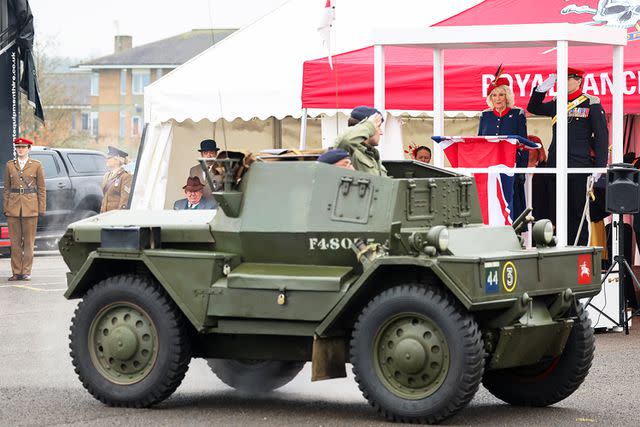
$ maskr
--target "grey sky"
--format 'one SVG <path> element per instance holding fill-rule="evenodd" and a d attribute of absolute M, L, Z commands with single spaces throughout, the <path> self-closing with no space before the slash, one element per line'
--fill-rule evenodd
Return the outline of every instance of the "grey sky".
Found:
<path fill-rule="evenodd" d="M 288 0 L 81 0 L 29 0 L 34 17 L 36 32 L 36 42 L 46 47 L 48 53 L 53 56 L 65 56 L 75 58 L 93 58 L 112 53 L 114 36 L 118 27 L 120 34 L 132 35 L 134 46 L 173 36 L 197 28 L 239 28 L 252 22 Z"/>

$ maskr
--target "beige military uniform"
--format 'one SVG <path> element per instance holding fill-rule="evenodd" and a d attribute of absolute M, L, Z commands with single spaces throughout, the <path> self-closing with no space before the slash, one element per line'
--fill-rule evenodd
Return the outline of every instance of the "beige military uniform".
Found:
<path fill-rule="evenodd" d="M 101 213 L 112 210 L 127 209 L 132 183 L 132 175 L 121 167 L 104 175 L 102 185 L 104 194 L 101 206 Z"/>
<path fill-rule="evenodd" d="M 33 253 L 38 219 L 38 215 L 44 215 L 46 208 L 46 191 L 44 171 L 40 162 L 29 158 L 21 171 L 18 160 L 11 160 L 7 162 L 4 175 L 3 210 L 6 216 L 9 230 L 9 236 L 11 243 L 11 267 L 14 275 L 30 275 L 33 261 Z"/>

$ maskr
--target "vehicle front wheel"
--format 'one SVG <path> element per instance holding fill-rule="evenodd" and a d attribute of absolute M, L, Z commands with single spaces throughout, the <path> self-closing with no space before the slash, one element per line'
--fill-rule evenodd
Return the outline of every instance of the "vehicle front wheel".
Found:
<path fill-rule="evenodd" d="M 89 289 L 77 308 L 71 324 L 70 345 L 72 362 L 83 385 L 95 398 L 110 406 L 147 407 L 165 399 L 173 393 L 180 384 L 188 368 L 191 356 L 190 343 L 186 327 L 186 322 L 182 314 L 160 286 L 149 277 L 133 275 L 119 275 L 104 280 Z"/>
<path fill-rule="evenodd" d="M 554 404 L 564 399 L 577 390 L 587 375 L 591 365 L 595 349 L 595 340 L 588 314 L 580 303 L 577 307 L 577 316 L 563 352 L 560 356 L 539 363 L 531 366 L 518 367 L 500 370 L 486 371 L 483 381 L 484 387 L 496 397 L 512 405 L 541 407 Z"/>
<path fill-rule="evenodd" d="M 376 296 L 362 311 L 355 325 L 351 341 L 351 360 L 355 377 L 364 396 L 370 404 L 389 420 L 402 422 L 435 423 L 450 417 L 467 405 L 478 389 L 484 369 L 484 356 L 483 343 L 477 323 L 451 295 L 436 287 L 411 285 L 402 285 L 387 290 Z"/>
<path fill-rule="evenodd" d="M 304 366 L 305 362 L 291 361 L 257 360 L 213 359 L 208 359 L 209 366 L 219 379 L 227 385 L 237 390 L 249 393 L 262 393 L 272 391 L 285 385 L 294 379 Z"/>

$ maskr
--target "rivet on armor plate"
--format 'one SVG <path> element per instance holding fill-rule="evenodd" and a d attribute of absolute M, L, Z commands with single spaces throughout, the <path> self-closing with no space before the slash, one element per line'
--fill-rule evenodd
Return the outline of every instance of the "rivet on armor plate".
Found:
<path fill-rule="evenodd" d="M 280 293 L 277 298 L 277 304 L 280 305 L 284 305 L 286 302 L 286 296 L 284 293 Z"/>

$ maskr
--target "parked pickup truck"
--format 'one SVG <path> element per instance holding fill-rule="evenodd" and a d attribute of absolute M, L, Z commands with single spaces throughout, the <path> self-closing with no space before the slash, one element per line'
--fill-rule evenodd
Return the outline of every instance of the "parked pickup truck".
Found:
<path fill-rule="evenodd" d="M 36 249 L 57 249 L 57 241 L 64 232 L 69 224 L 75 221 L 95 215 L 99 212 L 103 194 L 101 185 L 102 179 L 106 171 L 106 156 L 101 152 L 92 150 L 40 147 L 34 146 L 30 153 L 30 157 L 41 162 L 44 170 L 47 194 L 46 213 L 38 222 L 36 241 Z M 0 211 L 0 253 L 7 255 L 10 250 L 10 242 L 4 213 Z M 0 187 L 4 187 L 3 176 L 0 176 Z M 3 194 L 0 190 L 0 201 Z"/>

